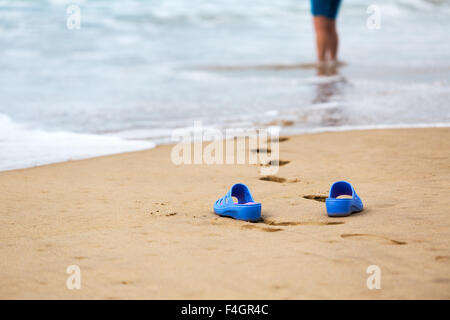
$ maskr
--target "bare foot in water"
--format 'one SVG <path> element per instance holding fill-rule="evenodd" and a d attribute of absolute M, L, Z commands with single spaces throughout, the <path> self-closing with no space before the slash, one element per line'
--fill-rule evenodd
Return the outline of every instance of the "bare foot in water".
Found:
<path fill-rule="evenodd" d="M 329 60 L 331 61 L 323 62 L 319 62 L 317 68 L 317 75 L 320 76 L 333 76 L 338 74 L 338 71 L 339 67 L 343 66 L 346 64 L 342 62 L 337 60 Z"/>

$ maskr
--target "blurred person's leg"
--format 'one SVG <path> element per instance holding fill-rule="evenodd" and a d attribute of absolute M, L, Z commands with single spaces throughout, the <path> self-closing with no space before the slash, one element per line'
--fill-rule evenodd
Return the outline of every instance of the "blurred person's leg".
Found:
<path fill-rule="evenodd" d="M 329 52 L 329 57 L 331 61 L 336 62 L 337 62 L 337 57 L 339 41 L 338 34 L 336 28 L 336 20 L 330 20 L 329 25 L 329 48 L 328 46 Z"/>
<path fill-rule="evenodd" d="M 316 34 L 317 57 L 319 64 L 319 73 L 323 73 L 320 70 L 324 68 L 326 61 L 330 61 L 334 65 L 336 65 L 337 59 L 338 46 L 339 42 L 336 27 L 336 19 L 341 0 L 311 0 L 311 11 L 314 17 L 314 26 Z"/>
<path fill-rule="evenodd" d="M 333 44 L 333 30 L 332 26 L 333 20 L 322 16 L 314 16 L 314 24 L 316 35 L 317 58 L 319 63 L 323 63 L 329 59 L 329 53 L 332 48 Z M 336 56 L 336 51 L 333 55 Z"/>

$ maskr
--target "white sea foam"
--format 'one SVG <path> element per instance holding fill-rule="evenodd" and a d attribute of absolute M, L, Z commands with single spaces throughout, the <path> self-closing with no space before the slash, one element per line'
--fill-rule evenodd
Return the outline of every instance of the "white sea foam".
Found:
<path fill-rule="evenodd" d="M 435 123 L 431 124 L 427 123 L 421 123 L 401 124 L 401 123 L 385 125 L 362 125 L 338 126 L 326 126 L 314 128 L 305 129 L 299 128 L 284 128 L 284 134 L 310 134 L 328 132 L 339 132 L 350 131 L 373 130 L 377 130 L 400 129 L 414 129 L 437 128 L 450 128 L 450 122 L 444 122 L 442 123 Z"/>
<path fill-rule="evenodd" d="M 94 135 L 92 134 L 82 134 L 60 131 L 51 132 L 38 129 L 32 129 L 22 124 L 14 122 L 6 115 L 0 114 L 0 170 L 5 170 L 29 167 L 63 161 L 87 158 L 104 155 L 133 151 L 153 148 L 155 143 L 146 141 L 129 141 L 115 137 Z"/>

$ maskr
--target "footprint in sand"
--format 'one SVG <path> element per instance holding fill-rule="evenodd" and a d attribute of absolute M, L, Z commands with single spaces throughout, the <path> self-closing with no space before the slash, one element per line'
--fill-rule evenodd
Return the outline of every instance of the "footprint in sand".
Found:
<path fill-rule="evenodd" d="M 242 221 L 241 221 L 225 217 L 227 218 L 221 219 L 216 218 L 211 221 L 211 224 L 215 225 L 230 226 L 240 227 L 242 229 L 251 230 L 255 230 L 267 232 L 274 232 L 283 231 L 283 228 L 267 227 L 263 226 L 259 223 L 263 221 L 251 223 L 246 222 L 245 224 L 242 224 Z"/>
<path fill-rule="evenodd" d="M 300 179 L 296 178 L 288 179 L 282 177 L 272 176 L 264 176 L 258 179 L 264 181 L 269 181 L 273 182 L 282 183 L 286 182 L 291 183 L 295 183 L 300 182 Z"/>
<path fill-rule="evenodd" d="M 349 238 L 352 239 L 372 240 L 380 241 L 384 243 L 396 245 L 405 245 L 408 243 L 407 242 L 390 239 L 386 237 L 382 236 L 375 235 L 369 234 L 341 234 L 341 237 L 345 239 Z"/>
<path fill-rule="evenodd" d="M 264 227 L 260 227 L 256 225 L 248 224 L 246 224 L 241 226 L 242 229 L 255 229 L 260 231 L 269 232 L 276 232 L 284 230 L 280 228 Z"/>
<path fill-rule="evenodd" d="M 342 221 L 333 221 L 329 222 L 325 221 L 321 222 L 322 221 L 293 221 L 277 222 L 269 220 L 264 220 L 261 222 L 268 225 L 277 226 L 310 226 L 331 225 L 338 225 L 346 223 Z"/>
<path fill-rule="evenodd" d="M 269 162 L 263 165 L 264 166 L 282 166 L 286 165 L 290 163 L 290 161 L 284 160 L 270 160 Z"/>
<path fill-rule="evenodd" d="M 161 212 L 158 210 L 154 211 L 150 211 L 149 214 L 152 216 L 164 216 L 168 217 L 177 215 L 177 212 L 169 212 L 167 213 Z"/>
<path fill-rule="evenodd" d="M 252 149 L 251 152 L 258 153 L 271 153 L 271 149 L 269 148 L 258 148 L 256 149 Z"/>
<path fill-rule="evenodd" d="M 164 216 L 170 217 L 168 216 L 173 216 L 177 214 L 177 212 L 171 212 L 173 213 L 168 213 Z"/>
<path fill-rule="evenodd" d="M 304 196 L 303 197 L 303 198 L 311 200 L 313 200 L 321 202 L 325 202 L 325 201 L 327 197 L 328 196 L 320 195 L 306 195 Z"/>
<path fill-rule="evenodd" d="M 446 284 L 450 282 L 450 279 L 446 278 L 436 278 L 432 280 L 435 283 Z"/>
<path fill-rule="evenodd" d="M 450 256 L 436 256 L 435 259 L 437 261 L 450 261 Z"/>
<path fill-rule="evenodd" d="M 276 182 L 279 183 L 283 183 L 287 181 L 285 178 L 274 176 L 266 176 L 259 178 L 259 180 L 266 181 Z"/>
<path fill-rule="evenodd" d="M 288 137 L 278 137 L 280 138 L 276 138 L 268 140 L 267 139 L 267 143 L 282 143 L 287 141 L 291 139 Z"/>
<path fill-rule="evenodd" d="M 87 257 L 81 256 L 75 256 L 74 259 L 79 260 L 89 259 Z"/>

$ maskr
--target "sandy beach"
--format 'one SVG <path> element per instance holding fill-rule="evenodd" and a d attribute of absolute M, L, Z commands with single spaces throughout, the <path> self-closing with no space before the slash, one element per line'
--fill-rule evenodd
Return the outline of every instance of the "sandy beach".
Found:
<path fill-rule="evenodd" d="M 150 150 L 55 164 L 28 169 L 0 172 L 0 299 L 30 298 L 35 299 L 251 299 L 395 299 L 450 299 L 450 128 L 337 132 L 294 136 L 280 143 L 280 159 L 287 162 L 276 175 L 285 182 L 263 181 L 256 165 L 173 165 L 170 159 L 171 145 L 160 146 Z M 256 200 L 262 202 L 264 222 L 251 223 L 218 217 L 212 211 L 213 202 L 224 195 L 235 182 L 247 183 Z M 346 218 L 328 218 L 323 201 L 332 182 L 341 179 L 351 181 L 367 208 L 362 212 Z M 66 288 L 66 267 L 78 264 L 82 274 L 80 291 Z M 371 265 L 378 265 L 382 271 L 381 290 L 368 290 L 366 268 Z"/>

